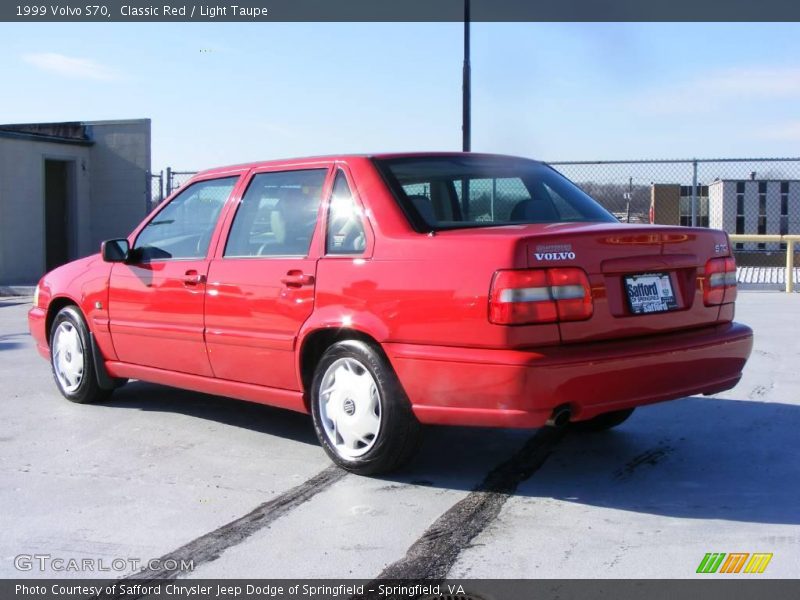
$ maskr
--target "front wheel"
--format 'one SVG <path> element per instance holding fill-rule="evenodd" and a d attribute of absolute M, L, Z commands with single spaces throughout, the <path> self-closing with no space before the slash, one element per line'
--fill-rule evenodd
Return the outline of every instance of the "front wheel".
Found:
<path fill-rule="evenodd" d="M 572 430 L 580 432 L 599 432 L 611 429 L 621 424 L 627 420 L 635 410 L 634 408 L 603 413 L 591 419 L 580 421 L 572 422 L 568 425 Z"/>
<path fill-rule="evenodd" d="M 58 389 L 65 398 L 76 403 L 86 404 L 101 401 L 109 395 L 110 391 L 101 389 L 97 381 L 88 329 L 80 312 L 75 306 L 67 306 L 59 311 L 53 322 L 50 339 L 51 366 Z"/>
<path fill-rule="evenodd" d="M 397 469 L 411 459 L 421 440 L 421 427 L 413 413 L 409 402 L 393 370 L 382 354 L 370 345 L 358 340 L 346 340 L 333 345 L 323 355 L 316 368 L 311 391 L 311 407 L 315 431 L 324 449 L 335 463 L 352 472 L 363 475 L 384 473 Z"/>

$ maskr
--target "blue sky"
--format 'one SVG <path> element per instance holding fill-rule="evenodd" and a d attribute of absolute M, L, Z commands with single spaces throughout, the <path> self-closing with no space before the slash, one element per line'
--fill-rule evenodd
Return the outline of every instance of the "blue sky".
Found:
<path fill-rule="evenodd" d="M 456 150 L 460 148 L 462 29 L 459 23 L 260 23 L 256 24 L 202 23 L 18 24 L 0 23 L 0 74 L 0 123 L 150 117 L 153 122 L 153 168 L 195 169 L 243 161 L 322 153 L 418 150 Z M 472 28 L 473 149 L 557 160 L 742 156 L 797 156 L 800 152 L 800 24 L 594 24 L 476 23 Z"/>

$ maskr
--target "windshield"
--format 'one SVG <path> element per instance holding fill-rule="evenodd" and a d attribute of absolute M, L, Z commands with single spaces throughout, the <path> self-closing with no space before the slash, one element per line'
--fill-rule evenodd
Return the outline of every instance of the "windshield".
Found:
<path fill-rule="evenodd" d="M 535 161 L 506 157 L 456 155 L 452 156 L 408 157 L 393 159 L 376 159 L 375 163 L 388 182 L 398 202 L 414 227 L 421 232 L 446 229 L 517 224 L 573 222 L 617 222 L 614 216 L 567 179 L 551 168 Z"/>

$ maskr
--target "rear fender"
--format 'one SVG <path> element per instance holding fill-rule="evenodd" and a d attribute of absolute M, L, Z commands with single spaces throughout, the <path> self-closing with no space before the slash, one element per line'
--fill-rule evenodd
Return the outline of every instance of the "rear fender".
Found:
<path fill-rule="evenodd" d="M 388 340 L 389 328 L 382 320 L 372 313 L 356 311 L 348 307 L 332 305 L 316 309 L 300 329 L 295 348 L 295 365 L 298 381 L 302 381 L 301 360 L 302 350 L 305 343 L 310 335 L 320 330 L 354 330 L 373 338 L 379 345 Z"/>

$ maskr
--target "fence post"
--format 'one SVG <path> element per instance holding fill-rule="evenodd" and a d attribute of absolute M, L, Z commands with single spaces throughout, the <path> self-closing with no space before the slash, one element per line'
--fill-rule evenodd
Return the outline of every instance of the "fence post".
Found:
<path fill-rule="evenodd" d="M 171 195 L 172 191 L 172 171 L 171 167 L 166 167 L 166 196 Z"/>
<path fill-rule="evenodd" d="M 629 185 L 628 192 L 624 194 L 626 201 L 626 223 L 630 223 L 630 217 L 632 194 L 632 181 L 633 177 L 629 177 Z"/>
<path fill-rule="evenodd" d="M 789 238 L 786 242 L 787 259 L 786 257 L 786 273 L 785 290 L 788 294 L 793 292 L 793 280 L 794 258 L 794 240 Z"/>
<path fill-rule="evenodd" d="M 145 173 L 145 210 L 144 214 L 146 215 L 150 212 L 152 205 L 152 179 L 153 175 L 148 169 Z"/>
<path fill-rule="evenodd" d="M 693 171 L 692 193 L 691 200 L 691 223 L 693 227 L 697 227 L 697 214 L 698 210 L 697 203 L 697 181 L 698 163 L 697 159 L 693 159 L 692 165 Z"/>

